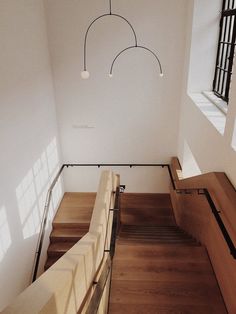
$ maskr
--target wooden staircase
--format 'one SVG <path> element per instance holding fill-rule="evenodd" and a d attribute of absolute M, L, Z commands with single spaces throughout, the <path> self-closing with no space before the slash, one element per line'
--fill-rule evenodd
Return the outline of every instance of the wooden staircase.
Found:
<path fill-rule="evenodd" d="M 173 214 L 169 194 L 129 194 L 123 193 L 121 197 L 121 227 L 116 246 L 116 251 L 113 263 L 113 267 L 109 313 L 116 314 L 126 313 L 133 314 L 168 314 L 173 313 L 220 314 L 227 313 L 212 267 L 205 248 L 176 225 Z"/>
<path fill-rule="evenodd" d="M 46 270 L 50 267 L 63 255 L 77 242 L 88 232 L 90 222 L 95 201 L 96 193 L 65 193 L 58 210 L 54 218 L 53 223 L 53 229 L 50 236 L 50 244 L 47 253 L 48 257 L 44 268 Z"/>

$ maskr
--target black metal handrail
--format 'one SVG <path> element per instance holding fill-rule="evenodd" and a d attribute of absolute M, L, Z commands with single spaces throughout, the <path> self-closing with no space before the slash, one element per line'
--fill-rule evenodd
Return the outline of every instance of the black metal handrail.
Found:
<path fill-rule="evenodd" d="M 210 207 L 218 225 L 225 240 L 230 252 L 234 259 L 236 259 L 236 248 L 232 240 L 226 227 L 225 226 L 223 221 L 220 215 L 221 211 L 222 210 L 217 209 L 217 208 L 207 188 L 189 188 L 182 189 L 176 188 L 176 183 L 174 179 L 172 173 L 170 165 L 168 168 L 171 181 L 173 189 L 178 193 L 186 194 L 190 194 L 195 191 L 197 191 L 199 195 L 204 195 Z"/>
<path fill-rule="evenodd" d="M 49 188 L 49 189 L 47 193 L 41 225 L 39 235 L 39 237 L 36 249 L 35 257 L 34 261 L 32 274 L 32 278 L 31 282 L 34 282 L 37 278 L 38 269 L 41 256 L 42 248 L 45 234 L 45 230 L 47 222 L 50 204 L 51 203 L 53 188 L 54 188 L 62 173 L 64 169 L 64 168 L 75 167 L 99 167 L 97 168 L 104 167 L 130 167 L 128 168 L 137 167 L 163 167 L 161 168 L 168 167 L 169 170 L 169 164 L 162 164 L 156 163 L 158 164 L 152 163 L 148 164 L 140 163 L 66 163 L 61 166 Z"/>
<path fill-rule="evenodd" d="M 155 163 L 147 163 L 149 164 L 143 163 L 96 163 L 92 164 L 88 163 L 80 163 L 76 164 L 65 164 L 62 166 L 67 167 L 99 167 L 97 168 L 104 167 L 131 167 L 129 168 L 136 167 L 160 167 L 164 168 L 165 167 L 169 167 L 169 164 Z"/>

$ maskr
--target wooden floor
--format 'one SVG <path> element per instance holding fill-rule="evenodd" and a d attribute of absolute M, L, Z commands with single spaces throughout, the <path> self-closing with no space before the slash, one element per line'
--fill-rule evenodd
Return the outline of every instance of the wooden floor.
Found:
<path fill-rule="evenodd" d="M 51 266 L 77 242 L 88 232 L 90 222 L 95 201 L 96 193 L 68 193 L 67 191 L 64 195 L 58 210 L 54 218 L 53 223 L 53 228 L 52 232 L 50 236 L 50 244 L 47 251 L 48 257 L 45 266 L 45 271 Z"/>
<path fill-rule="evenodd" d="M 113 264 L 111 291 L 109 310 L 109 314 L 151 314 L 174 313 L 183 314 L 188 313 L 201 314 L 222 314 L 227 312 L 206 251 L 203 247 L 187 234 L 176 226 L 173 215 L 169 196 L 164 194 L 125 194 L 121 195 L 121 217 L 122 225 L 116 247 L 116 251 Z"/>

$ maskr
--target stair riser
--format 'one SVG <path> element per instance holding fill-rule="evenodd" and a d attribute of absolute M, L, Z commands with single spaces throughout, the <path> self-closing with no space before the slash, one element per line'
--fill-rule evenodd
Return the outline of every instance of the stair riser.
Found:
<path fill-rule="evenodd" d="M 66 251 L 62 252 L 56 251 L 48 251 L 47 254 L 48 257 L 56 257 L 60 258 L 62 256 L 66 253 Z"/>
<path fill-rule="evenodd" d="M 133 239 L 142 240 L 144 239 L 149 240 L 154 239 L 152 240 L 163 241 L 168 241 L 173 242 L 171 241 L 180 242 L 197 242 L 191 239 L 185 238 L 187 239 L 175 237 L 156 237 L 153 235 L 151 235 L 147 237 L 139 236 L 129 235 L 128 237 L 122 236 L 119 237 L 119 239 Z"/>
<path fill-rule="evenodd" d="M 53 222 L 53 224 L 52 224 L 54 229 L 76 229 L 81 231 L 81 232 L 85 231 L 83 232 L 87 233 L 89 228 L 89 224 L 70 223 L 57 223 Z"/>
<path fill-rule="evenodd" d="M 74 244 L 78 242 L 82 237 L 50 237 L 50 243 L 59 243 L 64 242 L 62 243 L 67 242 L 73 242 Z"/>
<path fill-rule="evenodd" d="M 130 239 L 127 241 L 122 239 L 118 242 L 126 243 L 133 242 L 137 244 L 148 243 L 155 243 L 156 245 L 161 244 L 173 245 L 173 244 L 177 245 L 177 244 L 185 246 L 185 245 L 189 246 L 188 245 L 198 246 L 199 244 L 193 241 L 193 242 L 174 241 L 167 241 L 161 240 L 159 241 L 155 239 L 138 239 L 138 242 L 137 239 Z"/>
<path fill-rule="evenodd" d="M 184 238 L 188 237 L 189 239 L 189 236 L 183 233 L 179 233 L 173 232 L 172 233 L 168 232 L 158 232 L 152 231 L 140 232 L 136 231 L 136 232 L 126 230 L 128 231 L 126 231 L 122 230 L 122 234 L 129 236 L 130 235 L 137 235 L 144 236 L 153 235 L 157 236 L 174 237 L 180 237 Z"/>

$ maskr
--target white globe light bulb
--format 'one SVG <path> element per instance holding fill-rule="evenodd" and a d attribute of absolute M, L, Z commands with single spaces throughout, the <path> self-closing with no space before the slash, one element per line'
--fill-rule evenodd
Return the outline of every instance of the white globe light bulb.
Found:
<path fill-rule="evenodd" d="M 111 73 L 109 73 L 109 77 L 112 78 L 113 76 L 113 74 Z"/>
<path fill-rule="evenodd" d="M 160 77 L 163 77 L 164 75 L 164 73 L 160 73 Z"/>
<path fill-rule="evenodd" d="M 90 75 L 91 74 L 87 71 L 85 70 L 81 72 L 81 75 L 82 79 L 88 79 Z"/>

